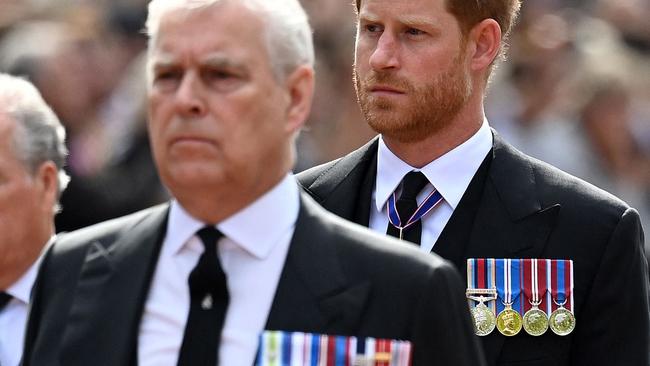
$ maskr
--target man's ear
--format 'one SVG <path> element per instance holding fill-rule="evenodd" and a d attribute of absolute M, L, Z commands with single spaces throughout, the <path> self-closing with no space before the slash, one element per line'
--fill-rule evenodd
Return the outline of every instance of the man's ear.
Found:
<path fill-rule="evenodd" d="M 501 48 L 501 41 L 502 33 L 499 24 L 493 19 L 485 19 L 473 27 L 468 36 L 472 46 L 471 59 L 471 70 L 478 71 L 487 70 L 492 64 L 499 53 Z"/>
<path fill-rule="evenodd" d="M 302 127 L 309 115 L 311 108 L 314 91 L 314 71 L 312 67 L 307 65 L 302 65 L 297 68 L 287 77 L 286 84 L 290 99 L 287 111 L 287 125 L 286 123 L 287 132 L 294 132 Z"/>
<path fill-rule="evenodd" d="M 55 164 L 48 160 L 40 165 L 35 175 L 35 180 L 40 194 L 40 198 L 43 205 L 44 209 L 54 212 L 54 208 L 58 199 L 58 170 Z"/>

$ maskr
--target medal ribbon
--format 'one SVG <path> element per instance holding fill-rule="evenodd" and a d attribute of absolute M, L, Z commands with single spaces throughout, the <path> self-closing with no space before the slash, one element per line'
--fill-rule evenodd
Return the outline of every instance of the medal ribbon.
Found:
<path fill-rule="evenodd" d="M 547 261 L 542 259 L 523 259 L 523 289 L 525 296 L 525 300 L 523 304 L 524 313 L 532 308 L 531 302 L 538 303 L 538 307 L 545 311 L 547 286 Z"/>
<path fill-rule="evenodd" d="M 375 366 L 390 366 L 392 359 L 391 341 L 384 339 L 377 339 L 375 345 L 376 349 L 375 354 Z"/>
<path fill-rule="evenodd" d="M 553 300 L 552 309 L 554 311 L 559 307 L 558 304 L 564 303 L 564 307 L 572 312 L 573 312 L 573 264 L 572 260 L 551 260 L 551 292 Z"/>
<path fill-rule="evenodd" d="M 496 289 L 496 261 L 494 258 L 484 259 L 477 259 L 471 258 L 467 260 L 467 281 L 469 289 Z M 487 300 L 484 304 L 494 312 L 496 308 L 495 305 L 496 301 Z M 470 307 L 474 307 L 478 305 L 478 302 L 472 299 L 468 299 Z"/>
<path fill-rule="evenodd" d="M 487 287 L 492 289 L 496 288 L 496 260 L 493 258 L 486 260 L 487 264 L 486 275 L 487 273 L 487 284 L 486 282 Z M 496 304 L 499 301 L 491 301 L 486 305 L 496 314 Z"/>
<path fill-rule="evenodd" d="M 510 304 L 514 310 L 522 314 L 521 301 L 519 295 L 521 291 L 521 276 L 520 265 L 521 261 L 517 259 L 496 259 L 496 286 L 498 295 L 501 301 L 497 301 L 497 311 L 500 312 L 505 308 L 505 303 Z"/>
<path fill-rule="evenodd" d="M 388 203 L 388 219 L 392 225 L 399 229 L 406 229 L 426 215 L 443 200 L 442 196 L 435 188 L 418 207 L 411 217 L 404 223 L 397 210 L 396 203 L 396 195 L 395 191 L 389 198 Z"/>

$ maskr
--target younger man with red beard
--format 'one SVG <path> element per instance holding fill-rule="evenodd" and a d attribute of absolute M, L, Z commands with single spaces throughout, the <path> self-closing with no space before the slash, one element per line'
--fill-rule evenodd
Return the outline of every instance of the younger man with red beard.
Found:
<path fill-rule="evenodd" d="M 562 337 L 548 330 L 537 338 L 505 329 L 493 330 L 499 313 L 492 308 L 492 325 L 480 332 L 489 365 L 648 365 L 650 334 L 647 263 L 643 253 L 643 234 L 637 211 L 611 195 L 514 149 L 491 130 L 485 117 L 483 101 L 493 65 L 503 53 L 504 44 L 520 8 L 519 0 L 356 0 L 358 25 L 355 59 L 355 83 L 359 103 L 367 123 L 380 135 L 363 147 L 338 160 L 314 168 L 298 175 L 303 186 L 324 208 L 347 219 L 419 245 L 422 251 L 436 253 L 453 262 L 462 273 L 474 273 L 467 260 L 497 258 L 499 263 L 530 263 L 530 258 L 563 260 L 572 266 L 565 294 L 559 296 L 556 288 L 543 292 L 554 312 L 569 298 L 574 323 L 569 322 Z M 506 301 L 497 282 L 488 306 L 502 307 L 500 302 L 528 301 L 520 287 L 509 287 L 513 298 Z M 484 318 L 476 317 L 477 326 Z"/>

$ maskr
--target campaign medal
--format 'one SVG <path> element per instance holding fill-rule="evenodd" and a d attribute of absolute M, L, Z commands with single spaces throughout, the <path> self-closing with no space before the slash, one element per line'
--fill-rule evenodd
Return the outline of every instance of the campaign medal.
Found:
<path fill-rule="evenodd" d="M 490 302 L 497 299 L 497 292 L 495 286 L 495 259 L 468 259 L 468 288 L 465 293 L 470 302 L 470 312 L 473 318 L 476 335 L 481 336 L 489 335 L 493 331 L 496 326 L 496 318 L 494 309 L 494 305 L 488 306 L 484 302 Z M 474 302 L 478 302 L 475 306 Z"/>
<path fill-rule="evenodd" d="M 576 322 L 575 318 L 572 312 L 566 309 L 562 304 L 557 304 L 560 306 L 551 314 L 549 322 L 551 330 L 556 334 L 562 336 L 568 335 L 574 330 Z"/>
<path fill-rule="evenodd" d="M 522 328 L 522 318 L 519 310 L 521 303 L 518 298 L 521 291 L 520 284 L 520 260 L 514 259 L 497 259 L 497 289 L 498 295 L 501 299 L 502 303 L 505 308 L 499 312 L 496 321 L 496 326 L 500 333 L 506 336 L 513 336 L 519 333 Z M 516 306 L 517 310 L 512 307 Z"/>
<path fill-rule="evenodd" d="M 478 305 L 471 309 L 471 313 L 472 317 L 473 317 L 476 335 L 480 336 L 484 336 L 488 335 L 493 331 L 496 326 L 496 318 L 492 310 L 487 307 L 484 302 L 487 298 L 481 296 L 477 298 L 473 296 L 471 299 L 478 301 Z"/>
<path fill-rule="evenodd" d="M 444 200 L 440 192 L 434 189 L 417 208 L 411 217 L 407 219 L 399 216 L 396 205 L 396 193 L 394 192 L 389 196 L 387 213 L 389 222 L 399 230 L 399 239 L 403 241 L 403 231 L 418 221 L 427 214 L 441 202 Z"/>
<path fill-rule="evenodd" d="M 530 305 L 523 317 L 523 328 L 529 335 L 536 336 L 540 336 L 546 332 L 549 326 L 547 314 L 542 310 L 539 307 L 546 292 L 546 261 L 535 259 L 523 259 L 524 268 L 523 285 L 524 293 Z"/>
<path fill-rule="evenodd" d="M 565 336 L 569 334 L 574 330 L 576 323 L 575 316 L 571 310 L 572 304 L 573 276 L 573 264 L 571 260 L 553 260 L 551 264 L 551 292 L 553 297 L 553 301 L 557 308 L 551 313 L 549 321 L 549 326 L 554 333 L 560 336 Z"/>

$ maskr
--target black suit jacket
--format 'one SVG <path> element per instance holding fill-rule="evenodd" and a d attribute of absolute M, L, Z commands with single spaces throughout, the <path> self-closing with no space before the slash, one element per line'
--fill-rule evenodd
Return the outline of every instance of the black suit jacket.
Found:
<path fill-rule="evenodd" d="M 539 338 L 521 334 L 507 339 L 496 331 L 481 340 L 489 365 L 538 365 L 553 366 L 576 365 L 649 365 L 650 317 L 647 262 L 643 254 L 643 234 L 637 212 L 615 197 L 557 169 L 523 154 L 506 143 L 494 132 L 493 148 L 486 158 L 432 250 L 453 262 L 466 278 L 466 258 L 541 258 L 574 260 L 574 306 L 577 323 L 575 331 L 570 336 L 560 337 L 549 331 Z M 298 175 L 300 183 L 322 206 L 339 216 L 367 226 L 372 193 L 375 182 L 378 139 L 374 139 L 364 146 L 341 159 L 314 168 Z"/>
<path fill-rule="evenodd" d="M 411 247 L 372 233 L 366 229 L 329 214 L 303 193 L 298 221 L 267 323 L 267 329 L 412 340 L 414 348 L 414 365 L 480 365 L 483 361 L 465 303 L 460 277 L 452 265 L 439 258 L 423 255 Z M 144 305 L 165 230 L 168 204 L 65 235 L 51 248 L 44 258 L 35 287 L 32 308 L 27 329 L 24 365 L 119 366 L 135 364 L 138 331 Z"/>

